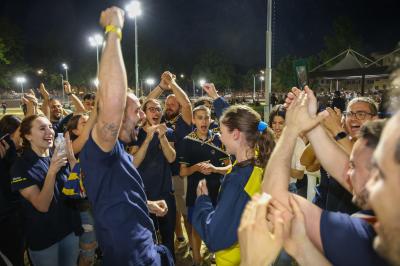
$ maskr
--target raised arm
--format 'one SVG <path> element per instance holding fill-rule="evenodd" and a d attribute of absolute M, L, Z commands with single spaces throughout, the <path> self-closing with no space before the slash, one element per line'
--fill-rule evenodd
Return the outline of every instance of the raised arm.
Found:
<path fill-rule="evenodd" d="M 326 171 L 340 183 L 340 185 L 347 189 L 348 191 L 352 192 L 350 187 L 346 179 L 348 169 L 349 161 L 349 157 L 347 153 L 331 138 L 330 138 L 322 127 L 323 126 L 318 126 L 306 134 L 310 142 L 319 161 Z M 334 160 L 331 159 L 334 158 Z"/>
<path fill-rule="evenodd" d="M 70 83 L 68 81 L 64 81 L 64 86 L 63 84 L 64 90 L 66 95 L 68 95 L 69 99 L 73 104 L 75 108 L 75 112 L 73 113 L 81 113 L 86 112 L 86 110 L 82 102 L 81 101 L 72 91 Z"/>
<path fill-rule="evenodd" d="M 316 126 L 323 118 L 324 112 L 319 116 L 311 117 L 307 109 L 307 105 L 310 101 L 310 107 L 316 110 L 316 99 L 312 92 L 308 89 L 310 99 L 306 93 L 302 92 L 297 96 L 293 94 L 293 101 L 288 107 L 286 115 L 286 126 L 283 131 L 267 165 L 264 175 L 263 186 L 263 191 L 270 194 L 289 209 L 289 197 L 288 186 L 290 174 L 290 164 L 297 137 L 301 132 L 305 132 Z M 306 200 L 299 197 L 299 204 L 306 217 L 306 224 L 307 234 L 315 245 L 322 251 L 322 247 L 319 225 L 321 214 L 321 210 L 316 206 Z"/>
<path fill-rule="evenodd" d="M 101 58 L 99 76 L 99 88 L 98 92 L 99 96 L 99 108 L 97 121 L 92 132 L 92 136 L 97 145 L 105 152 L 111 151 L 117 140 L 123 117 L 126 103 L 127 87 L 127 81 L 126 72 L 123 60 L 120 41 L 121 32 L 124 22 L 124 11 L 116 7 L 112 7 L 102 12 L 100 19 L 100 24 L 109 31 L 106 38 L 106 44 Z"/>
<path fill-rule="evenodd" d="M 172 91 L 181 107 L 181 111 L 182 117 L 185 122 L 187 125 L 191 125 L 192 121 L 192 108 L 191 103 L 188 97 L 184 91 L 183 90 L 176 82 L 176 76 L 169 72 L 164 72 L 163 75 L 163 79 L 164 77 L 168 86 Z"/>
<path fill-rule="evenodd" d="M 95 105 L 95 106 L 90 114 L 89 118 L 83 130 L 82 134 L 79 135 L 72 143 L 72 145 L 73 153 L 76 154 L 80 152 L 84 146 L 89 137 L 90 133 L 92 130 L 96 122 L 97 116 L 97 99 Z"/>
<path fill-rule="evenodd" d="M 161 76 L 160 83 L 148 94 L 146 98 L 149 99 L 155 99 L 159 98 L 164 91 L 164 90 L 168 90 L 168 85 L 163 77 L 164 73 L 166 73 L 165 71 Z"/>
<path fill-rule="evenodd" d="M 43 99 L 43 101 L 41 109 L 45 116 L 49 119 L 50 119 L 50 115 L 49 98 L 50 96 L 48 92 L 45 88 L 45 85 L 42 83 L 40 83 L 39 88 L 39 90 Z"/>

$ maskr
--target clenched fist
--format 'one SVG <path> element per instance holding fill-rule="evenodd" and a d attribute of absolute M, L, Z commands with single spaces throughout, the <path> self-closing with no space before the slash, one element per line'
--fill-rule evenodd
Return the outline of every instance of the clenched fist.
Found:
<path fill-rule="evenodd" d="M 124 11 L 121 9 L 117 7 L 112 7 L 108 8 L 101 13 L 100 20 L 100 25 L 103 27 L 107 27 L 105 26 L 112 25 L 118 27 L 122 29 L 123 28 L 124 20 Z"/>

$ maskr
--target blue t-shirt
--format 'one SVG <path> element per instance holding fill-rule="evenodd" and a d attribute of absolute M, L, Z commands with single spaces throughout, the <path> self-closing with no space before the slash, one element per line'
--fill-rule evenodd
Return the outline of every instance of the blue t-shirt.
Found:
<path fill-rule="evenodd" d="M 110 153 L 102 151 L 90 136 L 80 154 L 81 167 L 83 174 L 84 185 L 86 189 L 87 195 L 93 207 L 97 238 L 101 249 L 103 252 L 103 261 L 104 265 L 154 265 L 158 256 L 153 238 L 154 227 L 149 215 L 142 179 L 132 162 L 132 156 L 125 152 L 123 143 L 119 139 Z"/>
<path fill-rule="evenodd" d="M 70 200 L 65 197 L 61 192 L 63 186 L 67 178 L 68 174 L 66 167 L 62 167 L 58 172 L 56 177 L 54 189 L 54 195 L 47 212 L 40 212 L 27 200 L 23 198 L 22 202 L 24 218 L 24 226 L 28 247 L 32 250 L 43 250 L 62 240 L 66 236 L 73 232 L 79 235 L 82 231 L 80 216 L 78 211 Z M 36 185 L 40 190 L 43 187 L 50 163 L 50 157 L 40 157 L 30 149 L 25 149 L 21 157 L 17 157 L 15 163 L 12 167 L 10 173 L 12 178 L 11 185 L 13 192 Z"/>
<path fill-rule="evenodd" d="M 192 124 L 188 125 L 184 120 L 181 113 L 174 118 L 170 120 L 169 120 L 164 117 L 163 116 L 162 121 L 164 124 L 165 122 L 167 127 L 172 129 L 174 131 L 175 135 L 175 149 L 178 150 L 184 137 L 189 134 L 192 130 Z M 178 176 L 179 174 L 179 170 L 180 168 L 178 160 L 174 160 L 176 161 L 171 164 L 171 169 L 173 177 L 174 176 Z"/>
<path fill-rule="evenodd" d="M 360 265 L 367 266 L 388 265 L 375 251 L 373 247 L 373 240 L 376 234 L 372 226 L 362 219 L 352 217 L 347 214 L 337 212 L 323 211 L 321 216 L 320 231 L 323 248 L 326 258 L 334 265 Z"/>
<path fill-rule="evenodd" d="M 144 159 L 138 168 L 139 173 L 143 180 L 146 195 L 149 200 L 159 200 L 164 198 L 172 193 L 172 188 L 171 169 L 170 164 L 165 157 L 162 150 L 158 134 L 154 134 L 153 138 L 150 142 L 148 146 L 146 154 Z M 136 146 L 141 146 L 146 138 L 147 134 L 143 128 L 140 128 L 137 141 L 133 144 Z M 167 128 L 166 136 L 169 142 L 174 142 L 175 140 L 173 129 Z"/>

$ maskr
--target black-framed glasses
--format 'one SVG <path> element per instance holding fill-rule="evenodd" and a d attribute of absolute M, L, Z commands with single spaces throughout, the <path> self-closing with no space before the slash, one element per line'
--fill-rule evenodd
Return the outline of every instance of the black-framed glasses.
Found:
<path fill-rule="evenodd" d="M 350 117 L 357 117 L 355 118 L 359 120 L 363 120 L 365 119 L 369 116 L 370 117 L 374 116 L 375 114 L 370 113 L 363 111 L 351 112 L 353 111 L 348 111 L 343 113 L 345 114 L 343 115 Z"/>
<path fill-rule="evenodd" d="M 162 112 L 162 111 L 161 107 L 148 107 L 147 110 L 148 110 L 152 113 L 158 112 Z"/>

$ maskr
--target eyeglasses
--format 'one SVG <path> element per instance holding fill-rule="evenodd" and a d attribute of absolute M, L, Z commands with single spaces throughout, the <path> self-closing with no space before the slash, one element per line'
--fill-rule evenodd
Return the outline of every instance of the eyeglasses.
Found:
<path fill-rule="evenodd" d="M 161 107 L 148 107 L 147 110 L 148 110 L 152 113 L 158 112 L 161 113 L 162 111 Z"/>
<path fill-rule="evenodd" d="M 344 112 L 344 115 L 347 116 L 352 117 L 356 117 L 356 119 L 360 120 L 364 120 L 367 116 L 371 116 L 371 117 L 375 115 L 375 114 L 370 113 L 363 111 L 351 112 L 353 111 L 347 111 L 349 112 Z"/>

